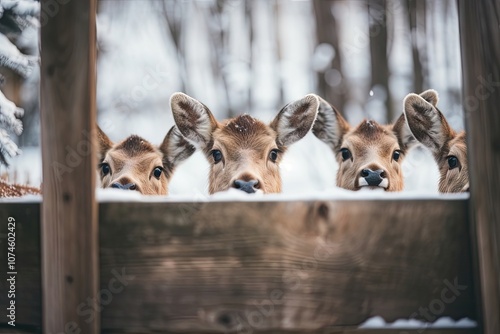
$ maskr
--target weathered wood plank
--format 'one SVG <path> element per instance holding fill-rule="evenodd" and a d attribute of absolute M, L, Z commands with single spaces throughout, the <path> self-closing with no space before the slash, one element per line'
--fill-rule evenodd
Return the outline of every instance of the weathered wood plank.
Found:
<path fill-rule="evenodd" d="M 277 330 L 262 332 L 258 333 L 265 334 L 344 334 L 423 334 L 421 333 L 430 334 L 478 334 L 481 332 L 476 328 L 430 329 L 359 329 L 355 326 L 350 328 L 328 328 L 317 330 L 300 331 L 288 330 Z M 103 330 L 101 334 L 168 334 L 172 332 L 156 331 L 135 331 L 121 330 L 117 331 L 109 330 Z M 25 329 L 24 330 L 8 328 L 0 328 L 0 334 L 41 334 L 41 331 L 35 329 L 31 330 Z M 198 332 L 191 333 L 185 332 L 182 334 L 195 334 Z"/>
<path fill-rule="evenodd" d="M 46 333 L 61 333 L 70 331 L 76 327 L 86 334 L 100 333 L 98 317 L 90 321 L 83 321 L 75 311 L 80 302 L 98 291 L 98 240 L 97 207 L 95 200 L 96 149 L 94 145 L 96 112 L 96 31 L 95 21 L 97 0 L 83 1 L 68 1 L 57 6 L 56 12 L 41 26 L 41 88 L 40 97 L 43 177 L 42 234 L 42 244 L 43 328 Z M 42 8 L 53 6 L 53 0 L 42 0 Z"/>
<path fill-rule="evenodd" d="M 358 325 L 370 316 L 381 315 L 388 321 L 411 317 L 434 321 L 437 313 L 455 318 L 468 317 L 475 318 L 466 201 L 430 201 L 343 201 L 324 203 L 312 202 L 202 203 L 180 205 L 167 203 L 128 203 L 127 207 L 112 203 L 101 206 L 101 288 L 113 282 L 117 272 L 126 275 L 121 292 L 107 297 L 102 313 L 103 329 L 124 328 L 136 330 L 150 329 L 223 331 L 249 327 L 255 330 L 286 328 L 305 330 L 334 325 Z M 460 285 L 453 294 L 449 286 Z"/>
<path fill-rule="evenodd" d="M 17 326 L 21 324 L 39 326 L 41 323 L 41 277 L 40 270 L 41 266 L 40 241 L 40 203 L 34 203 L 26 204 L 22 203 L 5 203 L 0 205 L 0 303 L 2 311 L 0 319 L 0 324 L 6 324 L 10 319 L 6 317 L 6 309 L 10 301 L 7 294 L 10 288 L 7 281 L 7 232 L 8 234 L 7 226 L 8 218 L 11 217 L 15 219 L 15 269 L 18 274 L 16 276 L 16 290 L 15 294 L 16 310 L 15 318 Z"/>
<path fill-rule="evenodd" d="M 78 315 L 84 321 L 102 315 L 102 333 L 216 332 L 242 330 L 257 332 L 275 330 L 319 331 L 329 326 L 359 325 L 368 317 L 381 315 L 388 321 L 411 317 L 432 321 L 439 316 L 476 318 L 467 219 L 467 200 L 434 201 L 430 200 L 409 201 L 261 202 L 220 203 L 100 203 L 101 299 L 94 302 L 92 296 L 82 298 Z M 22 322 L 28 325 L 40 325 L 40 293 L 18 300 L 23 303 L 29 298 L 28 311 Z M 18 221 L 29 221 L 29 217 L 22 204 L 0 204 L 0 217 L 15 216 Z M 31 227 L 20 229 L 23 244 L 34 243 L 38 237 Z M 36 262 L 32 262 L 31 281 L 19 282 L 19 291 L 37 285 Z M 22 258 L 37 257 L 36 247 L 19 248 Z M 456 282 L 459 286 L 455 293 L 449 286 Z M 5 262 L 5 254 L 0 251 L 0 264 Z M 4 304 L 5 296 L 0 295 L 0 305 Z M 0 233 L 4 233 L 5 227 L 2 223 Z"/>
<path fill-rule="evenodd" d="M 41 334 L 41 331 L 38 329 L 28 329 L 10 328 L 0 328 L 0 334 Z"/>
<path fill-rule="evenodd" d="M 288 330 L 257 331 L 260 334 L 481 334 L 478 328 L 463 328 L 437 329 L 433 328 L 413 329 L 359 329 L 356 327 L 331 327 L 317 330 L 305 330 L 297 331 L 292 329 Z M 155 331 L 123 331 L 103 330 L 101 334 L 164 334 L 171 333 L 173 332 Z M 184 334 L 195 334 L 199 332 L 181 332 Z M 249 331 L 243 331 L 240 333 L 254 333 Z"/>
<path fill-rule="evenodd" d="M 487 1 L 473 2 L 464 0 L 459 2 L 461 46 L 464 91 L 464 101 L 468 142 L 468 158 L 470 179 L 472 215 L 477 237 L 477 254 L 482 295 L 482 307 L 485 334 L 500 334 L 500 205 L 500 175 L 498 171 L 500 164 L 500 114 L 497 109 L 500 104 L 500 1 Z"/>

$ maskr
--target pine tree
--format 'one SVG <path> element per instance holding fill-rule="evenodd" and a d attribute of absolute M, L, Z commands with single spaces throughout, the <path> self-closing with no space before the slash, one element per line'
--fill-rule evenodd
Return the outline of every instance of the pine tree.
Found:
<path fill-rule="evenodd" d="M 32 0 L 0 0 L 0 67 L 7 68 L 13 71 L 24 78 L 30 76 L 38 61 L 38 57 L 31 56 L 23 54 L 15 44 L 20 40 L 22 32 L 29 26 L 39 26 L 38 16 L 40 12 L 40 6 L 39 2 Z M 0 163 L 8 166 L 7 157 L 12 157 L 20 154 L 20 150 L 10 137 L 8 132 L 12 132 L 16 135 L 20 135 L 23 130 L 23 125 L 21 119 L 24 113 L 23 109 L 18 107 L 11 101 L 6 98 L 4 94 L 0 90 Z M 0 85 L 2 85 L 4 80 L 0 74 Z"/>

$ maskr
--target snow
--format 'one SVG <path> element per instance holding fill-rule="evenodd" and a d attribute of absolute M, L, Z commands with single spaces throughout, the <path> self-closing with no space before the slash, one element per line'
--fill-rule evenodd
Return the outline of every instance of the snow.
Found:
<path fill-rule="evenodd" d="M 22 154 L 12 157 L 9 161 L 10 167 L 7 169 L 0 167 L 1 170 L 9 175 L 9 180 L 14 183 L 23 184 L 27 184 L 32 186 L 39 187 L 42 181 L 42 175 L 41 152 L 39 147 L 23 147 Z"/>
<path fill-rule="evenodd" d="M 1 2 L 2 10 L 11 10 L 14 14 L 22 16 L 30 15 L 32 16 L 39 15 L 40 11 L 40 3 L 30 0 L 2 0 Z"/>
<path fill-rule="evenodd" d="M 15 104 L 7 99 L 4 94 L 0 90 L 0 123 L 13 131 L 18 135 L 22 133 L 23 127 L 22 123 L 20 119 L 24 114 L 24 110 L 22 108 L 18 108 Z"/>
<path fill-rule="evenodd" d="M 22 54 L 14 44 L 4 35 L 0 33 L 0 66 L 6 67 L 11 69 L 15 71 L 24 77 L 28 77 L 33 70 L 38 58 L 33 56 L 29 56 Z"/>
<path fill-rule="evenodd" d="M 427 328 L 473 328 L 477 327 L 477 322 L 468 318 L 463 318 L 456 321 L 449 317 L 444 317 L 438 318 L 434 323 L 425 322 L 415 319 L 399 319 L 392 323 L 386 323 L 384 319 L 379 316 L 377 316 L 370 318 L 360 325 L 359 328 L 368 329 L 381 328 L 404 329 Z"/>

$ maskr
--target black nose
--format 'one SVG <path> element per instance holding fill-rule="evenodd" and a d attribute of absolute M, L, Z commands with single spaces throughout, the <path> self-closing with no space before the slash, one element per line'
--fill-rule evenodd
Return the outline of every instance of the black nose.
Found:
<path fill-rule="evenodd" d="M 124 185 L 120 184 L 122 183 L 116 182 L 112 184 L 111 187 L 114 188 L 126 190 L 136 190 L 137 187 L 136 187 L 135 183 L 129 183 Z"/>
<path fill-rule="evenodd" d="M 256 191 L 255 185 L 256 187 L 258 183 L 258 181 L 256 180 L 245 181 L 241 180 L 235 180 L 234 183 L 234 188 L 241 190 L 247 193 L 255 193 Z"/>
<path fill-rule="evenodd" d="M 385 176 L 385 172 L 381 169 L 374 171 L 370 169 L 363 169 L 361 172 L 361 176 L 365 179 L 369 186 L 378 186 L 382 181 Z"/>

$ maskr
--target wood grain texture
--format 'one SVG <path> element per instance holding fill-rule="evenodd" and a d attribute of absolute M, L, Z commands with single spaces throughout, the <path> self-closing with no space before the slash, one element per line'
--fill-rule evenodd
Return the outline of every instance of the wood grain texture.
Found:
<path fill-rule="evenodd" d="M 482 295 L 482 308 L 485 334 L 500 334 L 500 175 L 498 169 L 500 165 L 500 114 L 497 109 L 500 104 L 500 1 L 493 0 L 476 2 L 459 1 L 461 45 L 466 123 L 468 138 L 468 156 L 470 179 L 472 217 L 477 238 L 477 254 Z"/>
<path fill-rule="evenodd" d="M 0 334 L 41 334 L 41 331 L 38 329 L 23 329 L 8 327 L 4 328 L 0 328 Z"/>
<path fill-rule="evenodd" d="M 282 330 L 258 331 L 259 334 L 480 334 L 480 331 L 476 328 L 428 329 L 371 329 L 359 329 L 356 327 L 330 327 L 328 328 L 313 330 L 303 330 L 299 331 L 293 330 Z M 154 333 L 151 331 L 115 331 L 103 330 L 102 334 L 149 334 Z M 159 331 L 160 332 L 155 331 L 154 334 L 167 334 L 173 332 Z M 199 332 L 183 332 L 183 334 L 194 334 Z M 240 333 L 252 333 L 248 331 L 244 331 Z"/>
<path fill-rule="evenodd" d="M 7 325 L 8 318 L 2 313 L 9 303 L 7 293 L 8 289 L 7 280 L 7 223 L 9 217 L 13 217 L 16 223 L 15 227 L 16 247 L 15 251 L 16 259 L 16 270 L 18 274 L 16 278 L 16 324 L 21 325 L 41 326 L 41 278 L 40 231 L 40 203 L 20 204 L 22 203 L 1 203 L 0 208 L 0 304 L 2 311 L 0 319 L 0 325 Z"/>
<path fill-rule="evenodd" d="M 82 301 L 98 292 L 98 241 L 97 208 L 95 201 L 95 183 L 96 149 L 94 145 L 95 129 L 96 51 L 95 22 L 96 0 L 59 2 L 55 7 L 52 0 L 42 0 L 42 7 L 53 8 L 50 17 L 46 17 L 41 28 L 41 124 L 43 168 L 42 244 L 43 327 L 45 333 L 57 333 L 68 332 L 68 326 L 73 327 L 73 322 L 86 334 L 99 333 L 98 317 L 90 321 L 83 321 L 75 310 Z"/>
<path fill-rule="evenodd" d="M 196 203 L 192 204 L 151 203 L 105 204 L 100 208 L 101 250 L 101 288 L 114 279 L 116 271 L 122 272 L 129 278 L 122 292 L 112 295 L 112 301 L 102 309 L 102 329 L 216 331 L 288 329 L 303 330 L 322 328 L 332 325 L 358 325 L 370 316 L 381 315 L 388 321 L 410 317 L 425 318 L 425 309 L 432 309 L 441 316 L 475 318 L 466 201 L 340 201 L 331 202 Z M 449 282 L 456 282 L 462 287 L 457 298 L 445 291 Z M 432 312 L 426 316 L 430 322 L 436 318 Z"/>
<path fill-rule="evenodd" d="M 233 332 L 328 332 L 330 326 L 357 326 L 369 317 L 379 315 L 389 321 L 412 317 L 432 322 L 439 316 L 476 319 L 467 218 L 467 200 L 436 201 L 428 200 L 409 201 L 385 201 L 186 203 L 100 203 L 100 239 L 101 301 L 83 298 L 79 316 L 83 322 L 93 317 L 102 317 L 102 333 Z M 24 294 L 19 301 L 26 309 L 22 324 L 34 326 L 40 325 L 40 293 Z M 28 211 L 20 204 L 0 204 L 0 214 L 4 217 L 15 215 L 17 220 L 37 219 L 30 210 L 37 210 L 33 203 Z M 29 279 L 19 282 L 19 291 L 33 287 L 40 287 L 36 261 L 31 261 L 26 275 Z M 37 244 L 36 227 L 20 229 L 19 239 L 25 244 Z M 19 248 L 23 259 L 39 256 L 35 247 Z M 448 286 L 456 281 L 460 286 L 455 295 Z M 4 305 L 6 296 L 0 295 L 0 305 Z M 0 251 L 0 265 L 6 260 Z M 339 333 L 349 333 L 343 327 Z M 2 223 L 0 234 L 6 230 Z"/>

